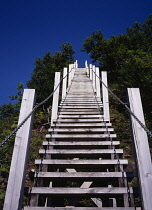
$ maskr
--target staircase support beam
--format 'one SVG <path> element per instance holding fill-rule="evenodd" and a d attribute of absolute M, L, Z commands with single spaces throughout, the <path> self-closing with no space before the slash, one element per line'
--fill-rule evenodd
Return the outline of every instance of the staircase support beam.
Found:
<path fill-rule="evenodd" d="M 33 117 L 31 116 L 17 132 L 15 140 L 14 148 L 12 158 L 10 170 L 5 199 L 4 206 L 4 210 L 19 210 L 22 208 L 22 204 L 24 189 L 24 184 L 26 172 L 27 159 L 28 159 L 29 146 L 31 137 Z M 31 111 L 32 111 L 35 100 L 35 90 L 33 89 L 25 89 L 23 95 L 21 107 L 18 124 L 20 124 L 28 115 Z"/>

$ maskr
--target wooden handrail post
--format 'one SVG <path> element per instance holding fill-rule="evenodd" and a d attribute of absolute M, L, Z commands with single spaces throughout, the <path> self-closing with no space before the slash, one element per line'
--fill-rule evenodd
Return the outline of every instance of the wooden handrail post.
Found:
<path fill-rule="evenodd" d="M 96 67 L 96 93 L 97 97 L 101 98 L 100 93 L 100 86 L 99 73 L 99 67 Z"/>
<path fill-rule="evenodd" d="M 103 105 L 103 109 L 104 121 L 109 122 L 110 122 L 110 118 L 109 105 L 109 101 L 108 90 L 104 85 L 104 83 L 107 87 L 107 73 L 106 71 L 102 71 L 101 74 L 102 82 L 103 80 L 102 87 L 102 95 Z"/>
<path fill-rule="evenodd" d="M 56 88 L 56 90 L 53 95 L 52 109 L 51 122 L 51 126 L 53 123 L 53 121 L 57 119 L 58 108 L 59 98 L 59 88 L 60 84 L 59 86 L 60 78 L 60 72 L 55 72 L 55 78 L 54 87 L 54 91 Z"/>
<path fill-rule="evenodd" d="M 96 68 L 94 64 L 93 66 L 93 71 L 92 75 L 93 85 L 93 89 L 95 93 L 96 91 L 96 80 L 95 82 L 96 74 Z"/>
<path fill-rule="evenodd" d="M 7 187 L 4 204 L 4 210 L 21 210 L 24 191 L 24 186 L 26 171 L 27 161 L 28 159 L 29 147 L 31 136 L 32 130 L 33 116 L 31 116 L 18 131 L 17 131 L 15 140 L 14 147 L 11 164 L 8 182 Z M 35 100 L 35 90 L 33 89 L 25 89 L 23 95 L 20 112 L 19 118 L 18 125 L 28 116 L 28 114 L 32 111 Z"/>
<path fill-rule="evenodd" d="M 71 84 L 72 74 L 71 69 L 72 71 L 72 64 L 69 64 L 69 68 L 68 81 L 68 88 L 69 88 Z"/>
<path fill-rule="evenodd" d="M 89 74 L 89 70 L 87 61 L 86 59 L 85 63 L 86 73 L 88 77 Z"/>
<path fill-rule="evenodd" d="M 71 80 L 73 79 L 75 70 L 75 66 L 76 65 L 72 64 L 71 63 L 72 67 Z"/>
<path fill-rule="evenodd" d="M 92 80 L 92 64 L 90 64 L 90 80 Z"/>
<path fill-rule="evenodd" d="M 145 210 L 150 210 L 152 207 L 152 165 L 148 140 L 146 131 L 139 124 L 131 114 L 132 137 L 134 148 L 136 161 L 136 165 L 138 173 L 139 182 L 141 194 L 142 209 Z M 138 88 L 128 88 L 128 95 L 130 106 L 131 111 L 136 115 L 141 122 L 145 125 L 144 115 L 143 112 L 141 100 L 140 93 Z"/>
<path fill-rule="evenodd" d="M 67 75 L 66 77 L 67 73 L 67 68 L 64 68 L 63 72 L 63 76 L 64 80 L 63 78 L 62 89 L 62 99 L 66 96 L 67 82 Z"/>
<path fill-rule="evenodd" d="M 76 59 L 76 68 L 78 68 L 78 61 Z"/>

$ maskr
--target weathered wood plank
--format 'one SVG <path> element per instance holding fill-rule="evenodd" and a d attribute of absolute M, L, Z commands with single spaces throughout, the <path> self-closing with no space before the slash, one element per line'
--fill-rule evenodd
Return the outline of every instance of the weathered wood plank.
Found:
<path fill-rule="evenodd" d="M 109 102 L 108 89 L 104 86 L 108 86 L 107 83 L 107 73 L 106 71 L 102 71 L 102 82 L 103 80 L 102 87 L 102 96 L 103 104 L 104 116 L 104 120 L 108 122 L 110 122 L 110 117 L 109 106 Z"/>
<path fill-rule="evenodd" d="M 68 210 L 66 209 L 71 210 L 135 210 L 135 207 L 101 207 L 103 208 L 95 207 L 75 207 L 71 206 L 73 207 L 24 207 L 24 210 Z M 141 210 L 141 208 L 140 207 L 136 207 L 136 210 Z"/>
<path fill-rule="evenodd" d="M 113 125 L 110 123 L 85 123 L 87 124 L 83 123 L 73 123 L 75 124 L 71 123 L 68 124 L 64 123 L 55 123 L 57 124 L 52 124 L 51 127 L 77 127 L 75 128 L 80 127 L 107 127 L 105 126 L 110 127 Z"/>
<path fill-rule="evenodd" d="M 17 132 L 15 140 L 14 148 L 12 158 L 9 176 L 5 198 L 4 205 L 4 210 L 16 210 L 21 209 L 22 205 L 23 195 L 24 184 L 26 171 L 26 167 L 27 163 L 29 148 L 30 141 L 32 128 L 32 118 L 31 116 Z M 19 120 L 18 124 L 20 124 L 31 111 L 32 111 L 35 100 L 35 90 L 33 89 L 25 89 L 24 91 L 20 112 Z"/>
<path fill-rule="evenodd" d="M 53 124 L 53 121 L 57 119 L 58 108 L 59 98 L 59 85 L 58 87 L 60 80 L 60 72 L 55 72 L 55 79 L 54 86 L 54 90 L 56 90 L 53 95 L 52 110 L 51 120 L 51 124 Z"/>
<path fill-rule="evenodd" d="M 89 128 L 91 129 L 87 128 L 68 128 L 70 129 L 63 128 L 65 129 L 59 128 L 53 128 L 55 129 L 50 128 L 49 130 L 48 128 L 48 132 L 62 132 L 66 133 L 71 132 L 86 132 L 91 133 L 98 132 L 96 133 L 101 132 L 102 133 L 103 132 L 107 132 L 107 128 Z M 115 130 L 112 128 L 108 128 L 108 132 L 112 132 Z"/>
<path fill-rule="evenodd" d="M 41 194 L 58 195 L 64 195 L 62 196 L 70 195 L 68 196 L 76 195 L 80 195 L 78 196 L 84 195 L 97 196 L 105 194 L 111 195 L 109 194 L 126 194 L 127 190 L 127 188 L 125 187 L 114 187 L 110 188 L 106 187 L 96 188 L 63 188 L 59 188 L 39 187 L 33 187 L 31 191 L 32 194 Z M 133 191 L 131 187 L 130 189 L 130 193 L 133 193 Z"/>
<path fill-rule="evenodd" d="M 58 150 L 60 149 L 56 150 L 58 149 L 49 150 L 41 149 L 39 150 L 39 154 L 74 154 L 72 155 L 77 154 L 91 154 L 89 155 L 94 154 L 96 155 L 101 154 L 113 154 L 114 152 L 114 150 L 112 149 L 88 149 L 84 150 L 86 149 L 82 150 L 83 149 L 76 150 L 72 149 L 68 150 L 64 149 Z M 122 154 L 123 152 L 123 150 L 121 149 L 115 149 L 117 155 L 118 154 Z"/>
<path fill-rule="evenodd" d="M 81 141 L 83 142 L 79 141 L 75 142 L 77 141 L 70 141 L 72 142 L 68 141 L 69 142 L 62 141 L 50 142 L 52 141 L 47 142 L 49 141 L 43 141 L 43 146 L 49 146 L 47 145 L 54 146 L 63 146 L 61 145 L 67 146 L 71 146 L 71 145 L 75 146 L 79 145 L 77 146 L 81 145 L 84 146 L 88 145 L 87 146 L 89 145 L 92 146 L 96 145 L 98 146 L 105 145 L 109 145 L 109 146 L 111 145 L 111 141 L 91 141 L 93 142 L 89 141 Z M 118 141 L 113 141 L 113 145 L 116 146 L 114 145 L 118 145 L 121 143 Z"/>
<path fill-rule="evenodd" d="M 116 138 L 116 134 L 73 134 L 75 135 L 71 134 L 46 134 L 46 138 L 69 138 L 73 139 L 77 138 L 75 139 L 82 138 L 86 138 L 84 139 L 88 138 L 87 139 L 91 138 L 92 139 L 96 138 L 98 139 L 103 138 L 107 138 L 111 137 L 112 138 Z"/>
<path fill-rule="evenodd" d="M 132 133 L 133 135 L 133 144 L 134 144 L 137 166 L 138 173 L 139 177 L 139 181 L 141 193 L 142 206 L 144 210 L 148 210 L 152 208 L 152 165 L 150 152 L 147 135 L 145 131 L 134 118 L 131 114 Z M 128 92 L 130 107 L 131 111 L 136 115 L 141 122 L 145 125 L 144 115 L 143 112 L 141 100 L 140 93 L 138 88 L 128 88 Z"/>
<path fill-rule="evenodd" d="M 64 80 L 63 78 L 62 89 L 62 99 L 66 96 L 67 86 L 67 75 L 66 77 L 67 73 L 67 68 L 64 68 L 63 72 L 63 76 Z"/>
<path fill-rule="evenodd" d="M 63 160 L 55 159 L 43 159 L 42 162 L 42 164 L 56 165 L 67 166 L 68 168 L 71 167 L 76 167 L 76 166 L 78 167 L 84 165 L 86 167 L 93 167 L 105 165 L 114 165 L 118 164 L 118 160 L 116 159 L 105 159 L 97 160 L 99 159 L 89 160 L 67 160 L 61 159 Z M 120 164 L 128 164 L 128 160 L 126 159 L 118 159 L 120 160 Z M 36 159 L 35 162 L 36 165 L 41 164 L 41 159 Z"/>
<path fill-rule="evenodd" d="M 84 178 L 88 180 L 92 180 L 93 178 L 97 179 L 108 178 L 122 178 L 122 172 L 75 172 L 71 173 L 65 172 L 39 172 L 37 176 L 37 174 L 35 174 L 35 177 L 42 178 L 68 178 L 72 179 L 70 178 L 75 178 L 79 179 L 80 178 Z M 124 177 L 127 178 L 126 173 L 124 173 Z"/>
<path fill-rule="evenodd" d="M 96 94 L 99 99 L 100 99 L 101 95 L 100 97 L 100 86 L 99 73 L 99 67 L 96 67 Z"/>

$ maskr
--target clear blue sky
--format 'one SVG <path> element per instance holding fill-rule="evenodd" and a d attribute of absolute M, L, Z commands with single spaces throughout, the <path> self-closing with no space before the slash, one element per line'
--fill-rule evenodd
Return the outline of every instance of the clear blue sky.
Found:
<path fill-rule="evenodd" d="M 6 103 L 10 101 L 8 97 L 9 96 L 17 93 L 16 88 L 18 83 L 23 83 L 26 89 L 26 81 L 28 81 L 34 67 L 35 58 L 41 57 L 48 51 L 53 53 L 59 50 L 59 46 L 63 43 L 70 42 L 76 52 L 76 58 L 79 62 L 79 67 L 84 67 L 84 61 L 89 58 L 86 53 L 80 51 L 84 39 L 90 35 L 92 31 L 100 29 L 106 38 L 108 38 L 112 35 L 116 35 L 126 32 L 126 28 L 131 26 L 135 21 L 142 22 L 152 13 L 152 0 L 73 0 L 1 0 L 0 7 L 0 70 L 1 74 L 0 81 L 0 104 Z"/>

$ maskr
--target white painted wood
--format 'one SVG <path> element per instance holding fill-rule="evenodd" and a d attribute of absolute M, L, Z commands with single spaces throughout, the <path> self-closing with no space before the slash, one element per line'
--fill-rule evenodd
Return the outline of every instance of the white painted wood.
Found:
<path fill-rule="evenodd" d="M 96 196 L 106 194 L 125 194 L 127 190 L 127 188 L 125 187 L 115 187 L 109 188 L 105 187 L 97 188 L 66 188 L 62 188 L 54 187 L 56 188 L 42 187 L 44 188 L 38 187 L 33 187 L 31 193 L 45 194 L 56 195 L 74 195 L 94 195 Z M 134 190 L 130 189 L 130 193 L 133 193 L 133 191 Z"/>
<path fill-rule="evenodd" d="M 88 68 L 88 64 L 86 59 L 85 64 L 85 68 Z"/>
<path fill-rule="evenodd" d="M 135 207 L 74 207 L 66 206 L 68 207 L 24 207 L 24 210 L 55 210 L 53 209 L 58 210 L 101 210 L 101 209 L 102 208 L 102 210 L 131 210 L 135 210 Z M 136 210 L 141 210 L 141 208 L 140 207 L 136 207 Z"/>
<path fill-rule="evenodd" d="M 133 140 L 135 151 L 137 166 L 138 173 L 141 193 L 142 206 L 144 210 L 150 210 L 152 207 L 152 164 L 151 159 L 150 152 L 147 135 L 145 131 L 134 118 L 131 114 L 131 122 L 132 128 Z M 140 93 L 138 88 L 128 88 L 128 94 L 130 106 L 131 111 L 136 115 L 141 122 L 145 125 L 144 115 L 143 112 L 141 100 Z"/>
<path fill-rule="evenodd" d="M 89 155 L 96 154 L 94 155 L 101 154 L 113 154 L 114 152 L 114 150 L 112 149 L 78 149 L 80 150 L 74 149 L 76 150 L 72 149 L 68 150 L 69 149 L 65 150 L 67 149 L 58 149 L 50 150 L 40 149 L 39 152 L 39 154 L 66 154 L 64 155 L 68 154 L 66 155 L 70 154 L 73 155 L 78 154 L 76 155 L 81 154 L 83 154 L 85 157 L 85 154 L 91 154 Z M 116 153 L 119 154 L 117 153 L 121 154 L 123 153 L 123 149 L 116 149 Z"/>
<path fill-rule="evenodd" d="M 95 138 L 99 139 L 111 137 L 112 138 L 116 138 L 116 134 L 46 134 L 46 138 L 52 138 L 50 137 L 55 138 L 65 138 L 63 139 L 68 138 L 72 138 L 70 139 L 77 138 L 75 139 L 80 138 L 88 138 L 86 139 Z"/>
<path fill-rule="evenodd" d="M 104 116 L 104 121 L 109 122 L 110 122 L 110 118 L 109 105 L 109 100 L 108 91 L 106 87 L 107 87 L 108 86 L 107 83 L 107 73 L 106 71 L 102 71 L 101 74 L 102 74 L 101 77 L 103 82 L 102 85 L 102 96 L 103 104 L 103 108 L 104 114 L 103 112 Z M 104 83 L 106 86 L 105 88 Z"/>
<path fill-rule="evenodd" d="M 78 61 L 76 59 L 76 68 L 78 68 Z"/>
<path fill-rule="evenodd" d="M 50 145 L 51 146 L 100 146 L 105 145 L 103 146 L 108 145 L 110 146 L 111 145 L 111 141 L 89 141 L 91 142 L 87 141 L 77 141 L 79 142 L 73 141 L 75 142 L 71 141 L 73 142 L 68 141 L 66 142 L 61 141 L 51 142 L 53 141 L 47 142 L 49 141 L 43 141 L 43 145 L 46 146 Z M 113 145 L 118 145 L 121 143 L 118 141 L 113 141 Z"/>
<path fill-rule="evenodd" d="M 78 166 L 78 167 L 82 166 L 89 167 L 95 167 L 105 165 L 116 165 L 118 164 L 118 160 L 116 159 L 107 159 L 95 160 L 97 159 L 91 160 L 68 160 L 60 159 L 62 160 L 56 159 L 51 160 L 47 159 L 43 159 L 42 163 L 45 165 L 45 164 L 56 165 L 61 165 L 66 167 L 66 166 L 70 167 L 74 167 L 74 168 Z M 104 177 L 109 176 L 107 177 L 111 176 L 115 176 L 122 177 L 122 172 L 103 172 L 101 173 L 105 173 Z M 120 160 L 120 164 L 128 164 L 128 161 L 125 159 L 118 159 Z M 41 164 L 41 159 L 36 159 L 35 162 L 36 165 Z"/>
<path fill-rule="evenodd" d="M 21 209 L 22 205 L 23 196 L 24 190 L 24 185 L 26 170 L 27 161 L 28 157 L 29 147 L 31 137 L 32 125 L 32 118 L 34 117 L 30 117 L 24 124 L 17 132 L 15 140 L 14 148 L 12 158 L 10 170 L 5 199 L 4 206 L 4 210 L 16 210 Z M 24 91 L 20 112 L 18 124 L 20 124 L 28 115 L 31 111 L 32 111 L 35 100 L 35 90 L 33 89 L 25 89 Z"/>
<path fill-rule="evenodd" d="M 105 126 L 109 127 L 113 124 L 109 123 L 105 123 L 107 124 L 101 123 L 85 123 L 87 124 L 83 123 L 73 123 L 65 124 L 67 123 L 61 124 L 62 123 L 58 123 L 55 125 L 50 126 L 53 127 L 75 127 L 75 128 L 79 127 L 83 128 L 81 127 L 89 127 L 87 128 L 93 127 L 97 127 L 95 128 L 104 126 L 105 128 Z"/>
<path fill-rule="evenodd" d="M 90 80 L 94 79 L 93 78 L 92 75 L 93 77 L 92 72 L 92 67 L 93 69 L 92 64 L 90 64 L 90 69 L 89 67 L 90 73 Z"/>
<path fill-rule="evenodd" d="M 55 79 L 54 86 L 54 90 L 56 90 L 53 95 L 52 109 L 51 122 L 51 126 L 53 123 L 53 121 L 57 119 L 58 108 L 59 98 L 59 85 L 58 87 L 60 80 L 60 72 L 55 72 Z"/>
<path fill-rule="evenodd" d="M 100 86 L 99 73 L 99 67 L 96 67 L 96 93 L 97 97 L 101 98 L 100 93 Z"/>
<path fill-rule="evenodd" d="M 63 78 L 62 89 L 62 100 L 65 96 L 66 98 L 67 84 L 67 75 L 66 77 L 67 73 L 67 68 L 64 68 L 63 72 L 63 76 L 64 80 Z"/>
<path fill-rule="evenodd" d="M 72 64 L 69 64 L 69 69 L 68 82 L 68 88 L 69 88 L 71 84 L 72 74 L 71 76 L 72 72 Z"/>
<path fill-rule="evenodd" d="M 74 65 L 75 64 L 71 64 L 71 71 L 72 69 L 71 74 L 71 82 L 72 82 L 74 75 L 75 70 Z"/>
<path fill-rule="evenodd" d="M 92 73 L 93 87 L 94 92 L 96 92 L 96 80 L 95 82 L 96 74 L 95 76 L 96 72 L 96 68 L 94 64 L 93 66 Z"/>

